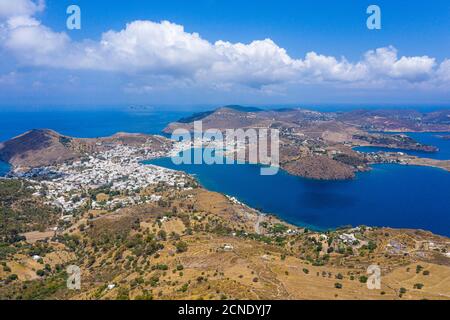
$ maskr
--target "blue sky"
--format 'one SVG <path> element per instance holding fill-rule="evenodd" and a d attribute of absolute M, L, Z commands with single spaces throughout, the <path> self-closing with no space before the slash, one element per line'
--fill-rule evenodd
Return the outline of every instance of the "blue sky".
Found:
<path fill-rule="evenodd" d="M 164 1 L 48 0 L 44 3 L 37 0 L 17 0 L 13 9 L 10 0 L 0 0 L 0 41 L 0 104 L 5 106 L 22 105 L 121 105 L 135 104 L 164 105 L 224 104 L 233 103 L 261 105 L 268 104 L 410 104 L 450 104 L 450 1 L 349 1 L 228 0 Z M 65 10 L 71 4 L 77 4 L 81 8 L 82 30 L 67 30 Z M 382 13 L 382 30 L 368 30 L 366 26 L 366 9 L 371 4 L 379 5 Z"/>
<path fill-rule="evenodd" d="M 65 31 L 65 10 L 69 4 L 77 3 L 84 14 L 82 31 L 73 31 L 73 37 L 98 39 L 103 31 L 111 29 L 120 30 L 127 23 L 134 20 L 150 20 L 155 21 L 168 20 L 185 26 L 187 32 L 198 32 L 206 39 L 212 42 L 223 39 L 233 42 L 250 42 L 256 39 L 270 38 L 294 56 L 301 57 L 305 52 L 313 51 L 356 59 L 367 50 L 393 44 L 406 55 L 430 55 L 441 59 L 447 58 L 446 53 L 450 53 L 450 2 L 445 0 L 421 1 L 411 1 L 405 0 L 387 1 L 345 0 L 341 1 L 261 0 L 198 0 L 192 1 L 180 0 L 154 1 L 131 0 L 125 1 L 93 0 L 47 0 L 48 9 L 42 16 L 42 20 L 56 30 Z M 371 4 L 378 4 L 382 10 L 383 27 L 381 31 L 369 31 L 366 27 L 366 9 Z"/>

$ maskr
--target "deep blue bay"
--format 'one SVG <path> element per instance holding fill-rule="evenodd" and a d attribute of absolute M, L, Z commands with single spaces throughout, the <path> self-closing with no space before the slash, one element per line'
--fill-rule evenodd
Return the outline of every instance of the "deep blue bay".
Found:
<path fill-rule="evenodd" d="M 274 176 L 261 176 L 259 165 L 187 165 L 175 166 L 170 159 L 165 158 L 150 161 L 154 164 L 194 174 L 206 188 L 234 196 L 251 206 L 276 215 L 285 220 L 297 225 L 325 229 L 348 225 L 366 225 L 426 229 L 438 234 L 450 236 L 450 173 L 435 168 L 393 165 L 376 165 L 371 172 L 358 174 L 356 179 L 348 181 L 316 181 L 293 176 L 282 171 Z M 95 137 L 111 135 L 119 131 L 137 133 L 159 134 L 164 127 L 170 122 L 191 114 L 192 112 L 172 112 L 107 110 L 96 110 L 0 111 L 0 142 L 34 128 L 49 128 L 66 135 L 81 137 Z M 439 138 L 433 133 L 414 133 L 409 135 L 421 142 L 438 146 L 441 150 L 435 154 L 418 154 L 419 156 L 440 159 L 450 159 L 450 141 Z M 8 166 L 0 162 L 0 175 L 6 173 Z"/>
<path fill-rule="evenodd" d="M 169 157 L 146 162 L 152 164 L 186 172 L 195 176 L 205 188 L 233 196 L 251 206 L 273 214 L 293 224 L 323 230 L 350 225 L 355 226 L 362 225 L 425 229 L 444 235 L 450 236 L 450 173 L 436 168 L 393 165 L 375 165 L 371 172 L 358 174 L 356 179 L 347 181 L 317 181 L 293 176 L 281 171 L 276 176 L 260 176 L 260 166 L 254 165 L 175 165 Z"/>

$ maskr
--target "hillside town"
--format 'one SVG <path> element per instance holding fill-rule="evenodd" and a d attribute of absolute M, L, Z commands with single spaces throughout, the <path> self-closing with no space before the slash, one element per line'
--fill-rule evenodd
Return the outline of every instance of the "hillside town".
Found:
<path fill-rule="evenodd" d="M 89 204 L 92 209 L 110 209 L 154 201 L 158 201 L 159 197 L 155 195 L 140 196 L 140 191 L 150 185 L 155 185 L 162 183 L 168 186 L 180 188 L 186 188 L 187 176 L 183 173 L 152 165 L 144 165 L 142 161 L 165 155 L 163 151 L 154 152 L 150 148 L 117 145 L 107 151 L 95 153 L 76 161 L 68 161 L 63 164 L 36 168 L 24 173 L 16 172 L 11 175 L 33 181 L 37 181 L 41 183 L 34 186 L 36 191 L 35 196 L 44 196 L 50 203 L 59 207 L 67 214 L 87 205 L 90 199 L 88 196 L 89 190 L 103 189 L 115 195 L 114 199 L 103 201 L 94 200 Z"/>

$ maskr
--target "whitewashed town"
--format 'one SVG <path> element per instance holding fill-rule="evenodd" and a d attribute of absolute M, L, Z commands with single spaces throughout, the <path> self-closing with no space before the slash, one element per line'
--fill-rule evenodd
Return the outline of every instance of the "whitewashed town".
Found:
<path fill-rule="evenodd" d="M 161 196 L 153 195 L 140 196 L 140 191 L 150 185 L 164 184 L 171 187 L 186 188 L 188 179 L 186 174 L 176 171 L 148 164 L 143 164 L 142 161 L 164 156 L 164 151 L 153 152 L 149 147 L 137 147 L 118 145 L 107 151 L 95 153 L 76 161 L 69 161 L 59 165 L 36 168 L 24 173 L 16 172 L 14 176 L 41 183 L 34 185 L 36 191 L 35 196 L 45 196 L 51 204 L 58 205 L 66 214 L 87 205 L 88 200 L 86 196 L 89 190 L 100 188 L 106 188 L 118 196 L 106 201 L 93 201 L 89 204 L 92 209 L 108 209 L 150 202 L 159 200 Z"/>

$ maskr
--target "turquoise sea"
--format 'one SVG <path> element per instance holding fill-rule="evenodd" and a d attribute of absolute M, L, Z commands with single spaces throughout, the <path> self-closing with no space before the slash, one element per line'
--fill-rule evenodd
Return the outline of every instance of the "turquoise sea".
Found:
<path fill-rule="evenodd" d="M 318 229 L 325 229 L 348 225 L 366 225 L 424 229 L 440 234 L 450 236 L 450 173 L 439 169 L 422 167 L 393 165 L 377 165 L 372 172 L 358 174 L 357 178 L 351 181 L 332 182 L 316 181 L 292 176 L 283 172 L 275 176 L 261 176 L 259 166 L 253 165 L 210 166 L 204 165 L 189 165 L 175 166 L 169 158 L 151 161 L 155 164 L 195 174 L 201 183 L 209 189 L 235 196 L 242 201 L 265 212 L 275 214 L 281 218 L 300 226 L 307 226 Z M 49 128 L 71 136 L 86 137 L 94 137 L 110 135 L 120 131 L 150 133 L 160 133 L 167 123 L 192 113 L 190 112 L 135 112 L 115 110 L 99 110 L 85 111 L 74 110 L 70 111 L 41 111 L 19 112 L 0 111 L 0 142 L 34 128 Z M 440 149 L 438 153 L 424 155 L 439 159 L 450 159 L 450 142 L 436 137 L 436 134 L 411 134 L 420 142 L 437 145 Z M 0 164 L 0 174 L 8 170 L 5 164 Z"/>

